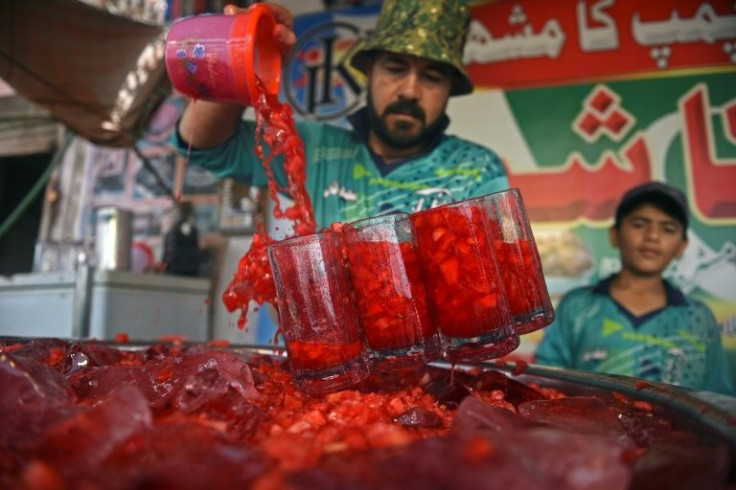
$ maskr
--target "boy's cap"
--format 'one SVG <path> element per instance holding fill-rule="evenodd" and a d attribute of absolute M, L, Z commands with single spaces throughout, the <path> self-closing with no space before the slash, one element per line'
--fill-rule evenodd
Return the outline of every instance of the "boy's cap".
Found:
<path fill-rule="evenodd" d="M 652 201 L 658 202 L 666 201 L 671 203 L 674 209 L 678 211 L 678 216 L 674 216 L 682 223 L 683 227 L 687 229 L 689 220 L 689 215 L 687 199 L 683 192 L 662 182 L 655 181 L 651 181 L 628 190 L 623 196 L 616 210 L 615 220 L 618 224 L 622 218 L 624 214 L 630 212 L 634 206 L 641 202 Z"/>

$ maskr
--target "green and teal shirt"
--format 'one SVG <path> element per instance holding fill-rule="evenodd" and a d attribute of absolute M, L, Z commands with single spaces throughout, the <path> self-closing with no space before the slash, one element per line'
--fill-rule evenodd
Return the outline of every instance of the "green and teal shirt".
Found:
<path fill-rule="evenodd" d="M 687 296 L 666 281 L 667 305 L 662 309 L 637 317 L 615 301 L 610 295 L 611 276 L 592 286 L 575 289 L 564 295 L 556 309 L 556 319 L 544 332 L 544 337 L 536 353 L 537 364 L 603 373 L 618 374 L 690 388 L 734 395 L 734 388 L 721 339 L 720 329 L 710 309 L 703 303 Z"/>
<path fill-rule="evenodd" d="M 505 169 L 499 157 L 490 149 L 451 135 L 440 134 L 425 153 L 387 166 L 365 144 L 367 132 L 364 108 L 351 119 L 354 127 L 353 131 L 313 121 L 298 121 L 296 127 L 304 142 L 307 165 L 306 188 L 313 202 L 318 229 L 336 222 L 348 222 L 363 218 L 397 211 L 412 212 L 446 203 L 487 194 L 508 188 L 508 181 Z M 231 177 L 242 183 L 262 187 L 267 185 L 266 173 L 255 152 L 255 123 L 243 120 L 232 138 L 219 147 L 205 150 L 192 149 L 189 156 L 190 163 L 207 169 L 220 178 Z M 281 163 L 276 160 L 273 166 L 277 182 L 284 186 L 285 177 Z M 187 147 L 178 134 L 173 141 L 179 152 L 186 155 Z"/>

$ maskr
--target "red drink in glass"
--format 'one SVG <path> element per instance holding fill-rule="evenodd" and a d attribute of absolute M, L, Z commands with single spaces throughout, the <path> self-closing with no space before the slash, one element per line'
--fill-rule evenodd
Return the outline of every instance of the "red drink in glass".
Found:
<path fill-rule="evenodd" d="M 364 345 L 362 341 L 347 342 L 334 342 L 306 341 L 292 340 L 288 345 L 289 361 L 293 369 L 300 372 L 313 371 L 319 371 L 325 369 L 329 369 L 343 365 L 362 355 L 364 350 Z"/>
<path fill-rule="evenodd" d="M 518 189 L 511 189 L 486 196 L 486 202 L 491 232 L 493 237 L 494 248 L 501 273 L 510 310 L 513 317 L 516 331 L 520 335 L 532 332 L 547 326 L 554 320 L 554 312 L 543 275 L 541 262 L 522 198 Z"/>
<path fill-rule="evenodd" d="M 486 211 L 481 198 L 477 198 L 450 204 L 413 214 L 411 218 L 417 241 L 417 249 L 423 265 L 430 299 L 438 320 L 438 326 L 445 345 L 445 356 L 451 361 L 477 361 L 499 357 L 510 352 L 518 346 L 518 336 L 514 330 L 493 248 L 488 235 Z"/>
<path fill-rule="evenodd" d="M 290 363 L 291 372 L 298 389 L 307 393 L 321 393 L 346 388 L 364 379 L 368 375 L 365 344 L 351 296 L 348 274 L 344 258 L 340 234 L 332 231 L 326 231 L 321 233 L 299 236 L 271 244 L 268 248 L 269 259 L 273 270 L 280 322 Z"/>
<path fill-rule="evenodd" d="M 343 230 L 356 306 L 368 344 L 371 370 L 382 371 L 403 367 L 422 365 L 441 356 L 442 348 L 433 317 L 430 313 L 421 267 L 416 251 L 409 215 L 404 212 L 361 220 L 344 226 Z"/>

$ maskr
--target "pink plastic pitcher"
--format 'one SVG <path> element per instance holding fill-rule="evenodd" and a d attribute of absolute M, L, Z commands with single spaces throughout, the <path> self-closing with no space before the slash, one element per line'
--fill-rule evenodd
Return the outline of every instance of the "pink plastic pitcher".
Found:
<path fill-rule="evenodd" d="M 258 91 L 256 79 L 260 79 L 264 90 L 273 94 L 278 93 L 280 82 L 282 62 L 280 47 L 272 35 L 275 22 L 272 12 L 266 5 L 256 4 L 245 13 L 234 15 L 209 14 L 185 18 L 174 22 L 167 35 L 165 59 L 169 77 L 174 87 L 183 94 L 199 99 L 249 105 Z"/>

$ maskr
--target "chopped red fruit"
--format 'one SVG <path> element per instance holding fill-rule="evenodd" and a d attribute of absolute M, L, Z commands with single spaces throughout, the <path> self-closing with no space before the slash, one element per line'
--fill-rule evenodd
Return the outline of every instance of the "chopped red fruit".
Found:
<path fill-rule="evenodd" d="M 613 391 L 612 393 L 615 399 L 622 403 L 626 405 L 630 405 L 631 401 L 628 397 L 621 393 L 616 391 Z"/>
<path fill-rule="evenodd" d="M 520 360 L 516 360 L 515 362 L 515 366 L 512 372 L 513 375 L 519 375 L 523 373 L 527 370 L 528 365 L 526 361 Z"/>
<path fill-rule="evenodd" d="M 519 240 L 511 242 L 495 239 L 494 244 L 494 249 L 503 280 L 505 292 L 510 310 L 512 315 L 522 315 L 535 310 L 540 310 L 548 305 L 549 301 L 546 287 L 541 270 L 541 261 L 534 245 L 526 240 Z M 532 330 L 525 330 L 526 334 Z"/>
<path fill-rule="evenodd" d="M 644 401 L 637 400 L 633 402 L 633 406 L 638 409 L 651 412 L 653 409 L 651 403 Z"/>
<path fill-rule="evenodd" d="M 439 329 L 445 336 L 462 338 L 475 337 L 506 326 L 510 321 L 510 316 L 503 300 L 502 285 L 493 252 L 486 237 L 486 219 L 485 212 L 480 205 L 465 207 L 450 205 L 415 213 L 411 217 L 416 235 L 418 253 L 423 266 L 429 296 L 437 316 Z"/>
<path fill-rule="evenodd" d="M 459 263 L 457 258 L 453 257 L 450 257 L 445 260 L 439 264 L 440 271 L 444 277 L 445 283 L 449 286 L 453 286 L 457 285 L 459 278 Z"/>
<path fill-rule="evenodd" d="M 189 341 L 187 340 L 189 339 L 185 336 L 179 335 L 166 335 L 158 337 L 160 338 L 158 339 L 163 342 L 171 342 L 175 344 L 178 344 Z"/>
<path fill-rule="evenodd" d="M 42 461 L 32 461 L 25 469 L 23 473 L 23 483 L 22 488 L 30 490 L 63 490 L 67 488 L 62 477 L 57 470 L 47 463 Z"/>
<path fill-rule="evenodd" d="M 622 452 L 622 460 L 625 462 L 631 462 L 635 460 L 641 456 L 646 452 L 646 448 L 641 448 L 637 447 L 635 448 L 628 448 Z"/>
<path fill-rule="evenodd" d="M 635 386 L 637 391 L 640 391 L 644 389 L 651 388 L 654 386 L 652 384 L 645 381 L 640 380 L 638 381 L 637 381 Z"/>
<path fill-rule="evenodd" d="M 432 240 L 436 242 L 441 238 L 446 235 L 447 231 L 448 232 L 446 228 L 441 227 L 439 228 L 435 228 L 432 232 Z"/>
<path fill-rule="evenodd" d="M 230 346 L 230 342 L 228 340 L 224 339 L 214 339 L 208 342 L 207 341 L 207 345 L 211 347 L 216 347 L 225 348 Z"/>
<path fill-rule="evenodd" d="M 482 437 L 472 437 L 466 444 L 463 454 L 463 459 L 468 462 L 477 464 L 489 459 L 495 454 L 496 450 L 490 441 Z"/>
<path fill-rule="evenodd" d="M 347 226 L 346 237 L 352 284 L 357 309 L 369 346 L 376 350 L 404 348 L 417 344 L 436 334 L 435 322 L 429 312 L 420 264 L 413 244 L 408 242 L 372 241 L 362 240 L 359 231 Z"/>

